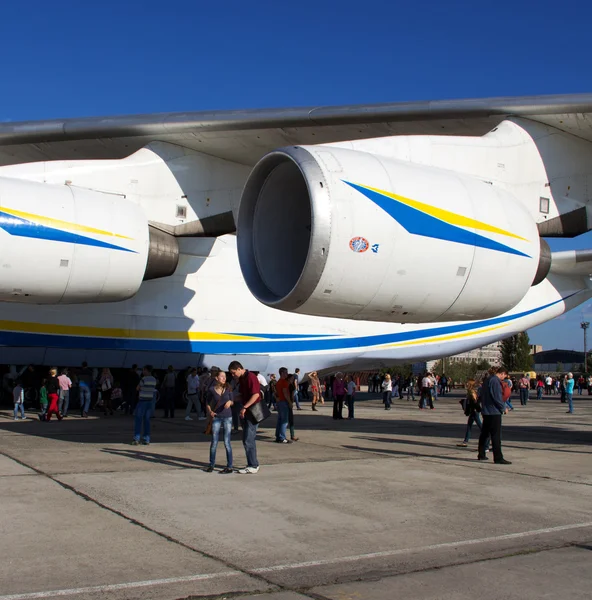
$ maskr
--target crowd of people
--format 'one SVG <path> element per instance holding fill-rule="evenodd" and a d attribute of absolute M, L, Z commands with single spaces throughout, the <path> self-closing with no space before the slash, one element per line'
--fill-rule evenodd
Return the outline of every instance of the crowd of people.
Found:
<path fill-rule="evenodd" d="M 185 400 L 184 419 L 191 422 L 194 411 L 198 420 L 208 421 L 206 432 L 212 436 L 208 472 L 214 471 L 219 438 L 222 431 L 226 455 L 226 465 L 221 473 L 234 472 L 231 437 L 242 429 L 247 465 L 240 473 L 257 473 L 259 469 L 256 448 L 257 426 L 276 411 L 275 443 L 286 444 L 297 442 L 294 412 L 302 409 L 300 400 L 310 400 L 312 411 L 332 400 L 334 420 L 345 419 L 343 412 L 347 406 L 347 419 L 355 419 L 355 396 L 361 386 L 358 377 L 340 372 L 321 378 L 315 370 L 303 377 L 298 368 L 292 373 L 283 366 L 277 375 L 245 370 L 240 363 L 233 361 L 226 371 L 217 367 L 192 367 L 177 372 L 172 366 L 159 373 L 147 365 L 141 370 L 135 365 L 114 375 L 109 368 L 91 369 L 84 362 L 79 369 L 51 369 L 43 376 L 31 365 L 14 376 L 11 388 L 15 420 L 26 420 L 25 403 L 38 399 L 37 415 L 40 421 L 63 420 L 74 408 L 86 419 L 92 409 L 111 417 L 116 411 L 134 416 L 133 445 L 149 445 L 151 440 L 151 422 L 159 401 L 165 418 L 174 418 L 176 408 Z M 491 443 L 495 462 L 508 465 L 501 452 L 501 416 L 514 409 L 511 399 L 513 391 L 519 395 L 521 405 L 527 406 L 531 390 L 536 390 L 536 396 L 560 394 L 572 414 L 574 389 L 581 395 L 586 388 L 592 396 L 592 377 L 578 376 L 568 373 L 561 377 L 542 375 L 535 379 L 525 373 L 518 377 L 509 375 L 504 368 L 491 368 L 482 378 L 469 380 L 466 385 L 466 397 L 460 401 L 467 420 L 464 439 L 458 446 L 468 447 L 474 423 L 481 431 L 478 454 L 479 460 L 486 460 Z M 385 410 L 391 410 L 393 398 L 413 400 L 417 397 L 419 410 L 434 409 L 434 401 L 450 392 L 451 381 L 445 376 L 427 372 L 420 376 L 392 376 L 388 373 L 369 375 L 368 392 L 382 395 Z M 10 387 L 4 377 L 3 388 Z"/>

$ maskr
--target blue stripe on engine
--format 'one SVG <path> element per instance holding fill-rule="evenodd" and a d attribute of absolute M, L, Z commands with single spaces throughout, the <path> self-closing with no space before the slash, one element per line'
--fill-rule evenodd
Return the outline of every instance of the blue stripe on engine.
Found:
<path fill-rule="evenodd" d="M 471 246 L 475 246 L 505 253 L 531 258 L 530 256 L 508 246 L 499 243 L 470 231 L 457 227 L 396 200 L 374 191 L 344 180 L 342 181 L 368 198 L 398 222 L 409 233 L 420 236 L 448 241 Z"/>
<path fill-rule="evenodd" d="M 135 253 L 134 251 L 129 249 L 84 236 L 38 224 L 28 220 L 5 213 L 0 210 L 0 228 L 4 230 L 11 235 L 16 236 L 51 241 L 76 244 Z"/>

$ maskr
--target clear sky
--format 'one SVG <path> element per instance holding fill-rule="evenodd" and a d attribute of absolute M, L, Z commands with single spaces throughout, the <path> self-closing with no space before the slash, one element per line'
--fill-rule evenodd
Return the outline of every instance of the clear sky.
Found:
<path fill-rule="evenodd" d="M 481 2 L 452 0 L 444 2 L 370 0 L 224 1 L 177 0 L 63 1 L 22 0 L 2 3 L 0 10 L 0 122 L 62 117 L 218 109 L 386 102 L 434 99 L 592 92 L 590 30 L 592 3 L 584 0 L 558 0 Z M 530 332 L 532 341 L 551 348 L 581 349 L 582 337 L 579 325 L 582 315 L 592 320 L 592 304 Z M 592 233 L 579 239 L 556 243 L 553 248 L 592 247 Z"/>

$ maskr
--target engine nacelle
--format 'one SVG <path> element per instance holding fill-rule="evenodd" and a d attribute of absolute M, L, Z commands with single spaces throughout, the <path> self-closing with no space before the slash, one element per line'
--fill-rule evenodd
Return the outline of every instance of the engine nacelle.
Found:
<path fill-rule="evenodd" d="M 264 304 L 279 309 L 320 316 L 395 322 L 419 322 L 481 319 L 499 315 L 517 305 L 530 287 L 545 278 L 549 268 L 549 252 L 543 252 L 535 222 L 525 208 L 510 193 L 483 181 L 450 171 L 422 166 L 362 152 L 325 146 L 289 147 L 268 154 L 256 165 L 245 186 L 238 217 L 238 246 L 241 269 L 251 292 Z"/>
<path fill-rule="evenodd" d="M 150 232 L 147 220 L 141 207 L 120 196 L 63 185 L 53 185 L 0 177 L 0 301 L 12 301 L 53 304 L 120 301 L 131 297 L 138 291 L 143 279 L 172 274 L 179 254 L 175 242 L 168 248 L 171 236 L 158 232 Z M 171 248 L 174 255 L 174 246 L 178 255 L 171 257 Z"/>

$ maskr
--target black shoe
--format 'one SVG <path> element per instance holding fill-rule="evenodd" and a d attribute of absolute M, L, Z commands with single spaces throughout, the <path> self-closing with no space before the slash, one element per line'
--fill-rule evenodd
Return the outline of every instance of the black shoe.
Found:
<path fill-rule="evenodd" d="M 206 472 L 210 473 L 214 471 L 214 468 L 211 466 L 210 466 L 205 469 Z"/>
<path fill-rule="evenodd" d="M 509 461 L 505 459 L 500 459 L 502 460 L 498 460 L 494 461 L 495 464 L 510 465 L 512 464 L 511 461 Z"/>
<path fill-rule="evenodd" d="M 484 461 L 489 460 L 489 459 L 490 458 L 485 455 L 481 456 L 478 456 L 478 460 L 480 461 Z"/>
<path fill-rule="evenodd" d="M 232 468 L 228 468 L 228 467 L 219 472 L 221 473 L 219 474 L 232 474 L 234 472 Z"/>

